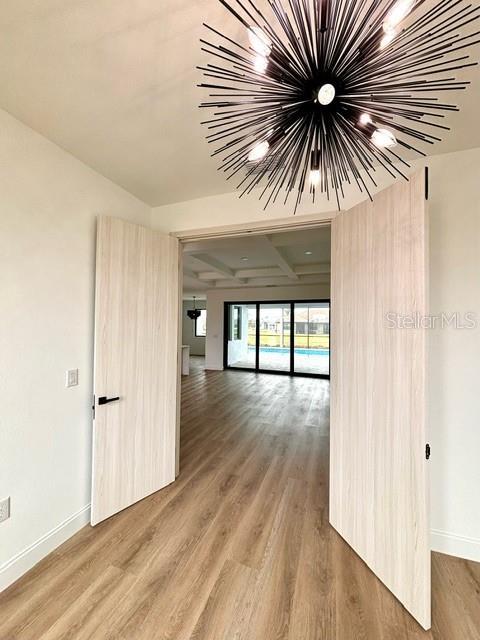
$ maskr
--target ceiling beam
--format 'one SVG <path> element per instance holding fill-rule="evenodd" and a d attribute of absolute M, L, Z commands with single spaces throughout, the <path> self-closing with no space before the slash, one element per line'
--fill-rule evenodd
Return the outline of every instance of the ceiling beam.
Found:
<path fill-rule="evenodd" d="M 242 269 L 235 271 L 236 280 L 230 278 L 224 280 L 225 276 L 221 275 L 215 271 L 197 273 L 187 269 L 184 270 L 184 279 L 185 283 L 190 283 L 190 286 L 200 284 L 204 289 L 228 286 L 228 282 L 239 285 L 258 286 L 265 286 L 271 284 L 277 285 L 280 283 L 286 284 L 290 281 L 291 284 L 302 284 L 314 282 L 325 282 L 329 280 L 330 272 L 330 263 L 313 263 L 306 265 L 300 265 L 294 266 L 294 270 L 299 279 L 294 283 L 285 275 L 279 267 L 273 267 Z"/>
<path fill-rule="evenodd" d="M 278 276 L 273 276 L 251 279 L 247 280 L 246 284 L 242 285 L 235 282 L 224 280 L 217 280 L 214 286 L 210 284 L 210 288 L 221 289 L 249 287 L 249 288 L 283 286 L 296 287 L 304 285 L 328 285 L 330 281 L 330 277 L 329 274 L 312 274 L 300 276 L 299 280 L 294 282 L 284 275 Z"/>
<path fill-rule="evenodd" d="M 224 276 L 227 280 L 232 280 L 240 284 L 244 284 L 246 281 L 236 276 L 235 271 L 220 261 L 212 257 L 205 253 L 196 253 L 190 257 L 195 260 L 208 267 L 217 273 Z"/>
<path fill-rule="evenodd" d="M 285 275 L 284 271 L 278 266 L 272 267 L 255 268 L 241 269 L 236 271 L 236 277 L 245 278 L 251 279 L 265 277 L 277 277 L 275 276 Z M 310 264 L 292 266 L 293 270 L 297 276 L 312 274 L 330 274 L 330 263 L 312 263 Z M 200 273 L 199 276 L 203 279 L 213 279 L 214 274 Z"/>
<path fill-rule="evenodd" d="M 200 274 L 197 273 L 190 270 L 186 268 L 183 269 L 183 274 L 184 278 L 188 278 L 202 284 L 207 284 L 200 278 Z"/>
<path fill-rule="evenodd" d="M 239 269 L 234 272 L 236 278 L 252 280 L 257 278 L 276 277 L 280 276 L 285 277 L 285 273 L 276 265 L 271 267 L 249 268 Z M 293 266 L 294 272 L 299 276 L 313 274 L 330 274 L 330 263 L 313 263 L 311 264 Z M 195 277 L 201 282 L 206 283 L 219 279 L 219 275 L 217 271 L 205 271 L 196 273 L 185 270 L 183 274 Z"/>
<path fill-rule="evenodd" d="M 272 259 L 272 260 L 282 271 L 287 277 L 293 280 L 298 280 L 298 276 L 283 254 L 282 250 L 274 246 L 271 236 L 258 236 L 258 241 L 264 254 Z"/>
<path fill-rule="evenodd" d="M 273 267 L 252 268 L 236 270 L 237 277 L 245 278 L 250 279 L 266 277 L 284 276 L 283 271 L 277 266 L 271 266 Z"/>
<path fill-rule="evenodd" d="M 183 290 L 189 289 L 196 290 L 203 292 L 215 285 L 215 281 L 210 281 L 209 283 L 203 282 L 197 278 L 191 278 L 188 274 L 183 273 Z"/>

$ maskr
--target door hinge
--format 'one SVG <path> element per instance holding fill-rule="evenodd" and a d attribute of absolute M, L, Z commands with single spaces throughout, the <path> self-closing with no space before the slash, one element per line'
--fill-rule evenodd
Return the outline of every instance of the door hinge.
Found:
<path fill-rule="evenodd" d="M 425 452 L 426 459 L 429 460 L 431 452 L 431 449 L 430 444 L 427 443 L 426 445 Z"/>
<path fill-rule="evenodd" d="M 93 414 L 93 420 L 95 420 L 95 396 L 93 396 L 92 412 Z"/>
<path fill-rule="evenodd" d="M 429 196 L 429 168 L 427 167 L 425 167 L 425 200 L 427 200 L 428 202 Z"/>

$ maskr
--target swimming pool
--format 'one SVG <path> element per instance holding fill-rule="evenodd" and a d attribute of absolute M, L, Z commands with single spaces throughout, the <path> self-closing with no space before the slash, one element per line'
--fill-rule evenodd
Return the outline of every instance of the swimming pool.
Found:
<path fill-rule="evenodd" d="M 294 353 L 298 355 L 325 356 L 329 355 L 329 349 L 314 349 L 298 348 L 294 348 Z M 269 353 L 286 354 L 290 353 L 290 349 L 287 347 L 270 347 L 260 346 L 259 352 L 264 353 Z M 255 346 L 249 346 L 249 351 L 255 351 Z"/>

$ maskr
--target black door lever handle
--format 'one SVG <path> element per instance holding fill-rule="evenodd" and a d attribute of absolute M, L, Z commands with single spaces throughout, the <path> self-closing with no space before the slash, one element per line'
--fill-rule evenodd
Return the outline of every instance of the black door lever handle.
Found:
<path fill-rule="evenodd" d="M 98 398 L 98 404 L 100 405 L 104 405 L 112 402 L 117 401 L 121 398 L 117 397 L 108 398 L 105 396 L 103 396 Z"/>

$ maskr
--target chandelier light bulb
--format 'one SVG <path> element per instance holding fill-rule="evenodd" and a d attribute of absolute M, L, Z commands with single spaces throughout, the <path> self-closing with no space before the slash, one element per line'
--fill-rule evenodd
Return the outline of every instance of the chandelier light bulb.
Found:
<path fill-rule="evenodd" d="M 271 52 L 272 48 L 272 42 L 265 32 L 257 26 L 251 26 L 248 30 L 248 34 L 250 45 L 255 52 L 261 56 L 265 58 L 269 56 Z"/>
<path fill-rule="evenodd" d="M 411 11 L 415 3 L 415 0 L 398 0 L 389 11 L 383 23 L 383 29 L 385 33 L 389 33 L 394 30 L 407 16 Z"/>
<path fill-rule="evenodd" d="M 268 60 L 266 57 L 259 55 L 258 54 L 255 58 L 254 63 L 254 68 L 257 73 L 263 73 L 267 70 L 268 64 Z"/>
<path fill-rule="evenodd" d="M 264 158 L 267 154 L 269 150 L 269 145 L 268 141 L 263 141 L 256 144 L 250 151 L 248 157 L 248 161 L 252 162 L 256 162 Z"/>
<path fill-rule="evenodd" d="M 367 113 L 362 113 L 359 119 L 360 124 L 365 126 L 372 123 L 372 119 L 370 115 Z"/>
<path fill-rule="evenodd" d="M 336 93 L 335 88 L 331 83 L 326 83 L 319 88 L 318 95 L 318 100 L 321 105 L 326 106 L 330 104 L 334 100 Z"/>
<path fill-rule="evenodd" d="M 373 144 L 379 148 L 391 148 L 396 146 L 397 142 L 396 138 L 390 130 L 382 128 L 377 128 L 372 134 L 371 139 Z"/>
<path fill-rule="evenodd" d="M 320 170 L 318 169 L 313 169 L 310 171 L 309 178 L 310 184 L 315 187 L 320 183 Z M 306 252 L 304 252 L 308 255 L 310 254 Z"/>
<path fill-rule="evenodd" d="M 382 50 L 386 48 L 395 38 L 397 34 L 397 30 L 393 29 L 392 30 L 385 33 L 380 42 L 379 48 Z"/>

